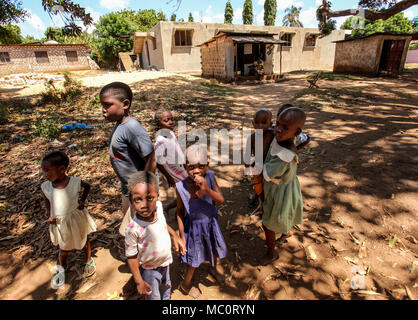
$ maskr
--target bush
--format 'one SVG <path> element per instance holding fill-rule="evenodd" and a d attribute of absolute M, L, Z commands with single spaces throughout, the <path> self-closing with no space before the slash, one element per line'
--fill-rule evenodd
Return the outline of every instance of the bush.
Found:
<path fill-rule="evenodd" d="M 7 106 L 0 103 L 0 124 L 6 124 L 8 121 L 8 110 Z"/>
<path fill-rule="evenodd" d="M 36 123 L 32 125 L 33 133 L 37 136 L 50 139 L 52 138 L 56 138 L 60 135 L 61 129 L 60 121 L 58 117 L 56 116 L 52 118 L 49 118 L 37 119 Z"/>
<path fill-rule="evenodd" d="M 41 104 L 50 104 L 59 105 L 63 103 L 71 103 L 76 102 L 83 93 L 81 88 L 82 86 L 81 82 L 76 80 L 71 77 L 69 71 L 63 72 L 64 80 L 63 89 L 57 88 L 53 80 L 46 80 L 45 83 L 46 90 L 42 93 Z"/>

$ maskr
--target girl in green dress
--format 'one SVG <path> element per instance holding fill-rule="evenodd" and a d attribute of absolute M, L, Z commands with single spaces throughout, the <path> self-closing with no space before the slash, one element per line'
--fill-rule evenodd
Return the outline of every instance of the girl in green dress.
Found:
<path fill-rule="evenodd" d="M 291 229 L 295 225 L 302 223 L 303 204 L 301 191 L 299 181 L 296 174 L 298 161 L 297 150 L 295 144 L 295 137 L 301 133 L 306 120 L 306 116 L 303 110 L 294 106 L 282 112 L 278 118 L 275 130 L 275 138 L 272 142 L 266 158 L 263 170 L 263 180 L 264 200 L 263 207 L 264 213 L 262 217 L 264 231 L 266 236 L 267 248 L 267 254 L 259 261 L 263 265 L 267 265 L 277 258 L 275 251 L 276 232 L 285 236 Z"/>

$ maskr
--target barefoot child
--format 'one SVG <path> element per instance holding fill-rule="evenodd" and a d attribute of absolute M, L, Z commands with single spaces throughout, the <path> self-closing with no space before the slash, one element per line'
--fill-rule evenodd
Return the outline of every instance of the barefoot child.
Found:
<path fill-rule="evenodd" d="M 262 217 L 263 227 L 265 233 L 267 246 L 267 253 L 260 261 L 262 265 L 266 265 L 273 261 L 277 256 L 274 250 L 275 246 L 276 233 L 287 235 L 294 225 L 302 223 L 303 204 L 301 191 L 299 181 L 296 174 L 298 161 L 297 150 L 294 143 L 295 137 L 301 133 L 307 117 L 302 109 L 294 107 L 287 109 L 280 114 L 275 130 L 275 138 L 271 144 L 265 163 L 263 170 L 264 184 L 263 182 L 264 200 L 263 206 L 264 212 Z"/>
<path fill-rule="evenodd" d="M 187 172 L 184 167 L 185 158 L 182 150 L 181 149 L 176 136 L 174 132 L 175 122 L 172 112 L 164 109 L 162 110 L 158 110 L 155 114 L 155 120 L 156 126 L 160 131 L 156 138 L 155 149 L 158 170 L 165 176 L 170 187 L 175 187 L 175 184 L 187 178 L 188 176 Z M 163 207 L 165 212 L 176 207 L 178 202 L 175 200 Z"/>
<path fill-rule="evenodd" d="M 122 211 L 124 218 L 120 227 L 119 232 L 123 237 L 126 228 L 133 216 L 129 211 L 129 204 L 127 184 L 130 176 L 136 172 L 146 170 L 151 172 L 155 172 L 156 166 L 153 145 L 150 138 L 145 129 L 136 119 L 131 116 L 130 111 L 133 97 L 133 93 L 128 85 L 118 82 L 114 82 L 103 87 L 100 93 L 100 99 L 102 106 L 103 115 L 106 120 L 115 124 L 109 139 L 110 146 L 109 149 L 111 164 L 116 174 L 121 182 L 122 194 Z"/>
<path fill-rule="evenodd" d="M 96 225 L 85 207 L 85 202 L 90 190 L 90 185 L 79 178 L 65 175 L 69 165 L 69 158 L 64 152 L 52 152 L 44 157 L 41 164 L 42 169 L 45 177 L 48 181 L 44 182 L 41 186 L 46 205 L 50 225 L 49 230 L 52 243 L 59 246 L 59 264 L 67 271 L 67 261 L 68 255 L 71 250 L 84 250 L 86 257 L 86 262 L 84 270 L 84 276 L 88 277 L 94 274 L 96 270 L 94 261 L 91 257 L 91 248 L 90 243 L 87 238 L 88 234 L 96 231 Z M 78 197 L 82 188 L 83 190 L 81 198 Z"/>
<path fill-rule="evenodd" d="M 173 229 L 167 225 L 163 212 L 161 202 L 158 201 L 159 194 L 158 189 L 158 181 L 155 175 L 146 171 L 142 171 L 132 175 L 128 182 L 129 198 L 131 205 L 131 209 L 135 216 L 126 229 L 125 243 L 126 255 L 131 272 L 139 294 L 145 295 L 146 300 L 169 300 L 171 296 L 171 286 L 169 270 L 169 266 L 172 262 L 171 243 L 170 236 L 172 237 L 174 246 L 176 251 L 180 251 L 182 255 L 186 253 L 185 246 Z"/>
<path fill-rule="evenodd" d="M 266 109 L 259 109 L 254 116 L 253 122 L 253 126 L 255 130 L 263 130 L 263 162 L 265 159 L 270 145 L 274 137 L 274 130 L 271 129 L 272 123 L 272 112 Z M 253 177 L 253 187 L 255 191 L 255 195 L 250 199 L 249 203 L 249 207 L 254 207 L 259 201 L 259 199 L 262 200 L 262 188 L 263 178 L 261 173 Z M 253 133 L 250 138 L 251 140 L 251 156 L 254 157 L 255 153 L 256 133 Z"/>
<path fill-rule="evenodd" d="M 213 172 L 208 170 L 206 150 L 202 146 L 194 145 L 187 149 L 186 156 L 186 169 L 189 176 L 184 180 L 176 184 L 177 194 L 177 219 L 181 238 L 186 244 L 187 253 L 181 256 L 181 262 L 186 264 L 184 279 L 179 288 L 182 293 L 197 299 L 201 294 L 200 290 L 191 284 L 195 269 L 199 267 L 203 262 L 208 261 L 211 265 L 210 274 L 222 285 L 225 281 L 225 276 L 223 275 L 219 260 L 226 257 L 227 253 L 227 248 L 218 221 L 218 210 L 215 204 L 222 204 L 225 200 L 217 183 Z"/>

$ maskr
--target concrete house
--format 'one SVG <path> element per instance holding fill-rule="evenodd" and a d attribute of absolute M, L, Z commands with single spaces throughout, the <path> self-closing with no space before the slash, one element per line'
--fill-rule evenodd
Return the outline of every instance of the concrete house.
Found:
<path fill-rule="evenodd" d="M 334 67 L 334 72 L 345 72 L 360 73 L 364 74 L 377 75 L 382 72 L 397 74 L 402 73 L 405 65 L 409 44 L 413 36 L 409 34 L 378 33 L 360 38 L 343 40 L 336 42 L 336 51 Z"/>
<path fill-rule="evenodd" d="M 280 55 L 282 60 L 282 72 L 287 72 L 299 70 L 309 70 L 325 68 L 331 68 L 334 64 L 335 45 L 334 41 L 342 40 L 346 37 L 344 30 L 336 30 L 329 36 L 321 37 L 318 29 L 312 28 L 296 28 L 272 26 L 241 25 L 191 22 L 181 22 L 161 21 L 148 32 L 135 32 L 133 53 L 138 56 L 142 68 L 152 67 L 170 72 L 202 72 L 201 45 L 209 41 L 221 33 L 239 33 L 254 36 L 258 34 L 270 35 L 273 39 L 285 41 L 287 45 L 283 45 L 280 53 L 280 46 L 274 45 L 273 60 L 272 73 L 280 73 Z"/>
<path fill-rule="evenodd" d="M 34 44 L 0 45 L 0 75 L 6 75 L 14 73 L 41 72 L 49 72 L 65 70 L 87 70 L 93 68 L 95 63 L 90 59 L 88 52 L 89 46 L 85 44 L 70 45 L 72 44 L 65 45 L 45 43 L 36 43 Z"/>

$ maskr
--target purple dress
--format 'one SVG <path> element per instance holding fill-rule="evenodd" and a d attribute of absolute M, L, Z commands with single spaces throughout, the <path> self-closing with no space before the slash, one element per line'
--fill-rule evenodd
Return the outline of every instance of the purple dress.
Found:
<path fill-rule="evenodd" d="M 225 242 L 219 226 L 218 217 L 218 210 L 213 200 L 207 194 L 203 198 L 193 199 L 186 187 L 185 180 L 177 183 L 176 186 L 184 205 L 186 212 L 184 222 L 184 230 L 186 242 L 187 253 L 181 257 L 181 262 L 189 265 L 195 268 L 199 267 L 202 262 L 209 261 L 214 267 L 214 252 L 220 259 L 227 257 L 227 250 Z M 208 187 L 213 189 L 214 181 L 214 173 L 211 171 L 206 171 L 206 180 Z"/>

